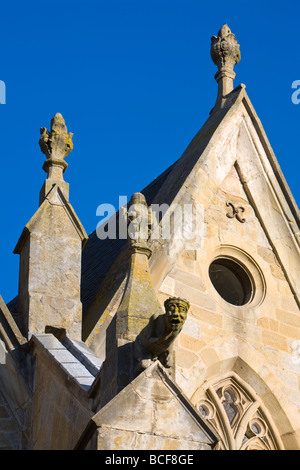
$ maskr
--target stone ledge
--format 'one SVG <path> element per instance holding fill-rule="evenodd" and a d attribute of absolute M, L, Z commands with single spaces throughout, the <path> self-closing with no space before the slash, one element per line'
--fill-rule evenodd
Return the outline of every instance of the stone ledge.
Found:
<path fill-rule="evenodd" d="M 48 352 L 59 365 L 64 369 L 66 373 L 73 377 L 80 386 L 85 389 L 89 389 L 95 379 L 95 377 L 81 361 L 70 352 L 53 334 L 49 333 L 43 334 L 36 334 L 32 335 Z M 82 352 L 82 360 L 85 358 Z"/>
<path fill-rule="evenodd" d="M 81 362 L 94 377 L 98 374 L 102 366 L 103 362 L 84 342 L 77 340 L 73 340 L 67 337 L 63 340 L 63 344 L 68 350 L 74 356 Z"/>

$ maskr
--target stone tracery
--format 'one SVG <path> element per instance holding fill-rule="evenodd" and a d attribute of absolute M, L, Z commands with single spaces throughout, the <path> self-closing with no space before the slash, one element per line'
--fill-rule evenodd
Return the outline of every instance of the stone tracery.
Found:
<path fill-rule="evenodd" d="M 236 374 L 231 374 L 214 383 L 208 381 L 204 387 L 204 392 L 202 398 L 197 402 L 197 407 L 205 419 L 209 421 L 214 428 L 219 433 L 220 439 L 214 450 L 278 450 L 282 448 L 281 442 L 277 432 L 274 426 L 269 419 L 262 403 L 258 396 L 243 385 Z"/>

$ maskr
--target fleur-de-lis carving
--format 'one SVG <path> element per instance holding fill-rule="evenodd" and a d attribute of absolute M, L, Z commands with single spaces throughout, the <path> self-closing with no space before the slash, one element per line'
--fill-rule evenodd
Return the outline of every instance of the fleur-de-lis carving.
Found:
<path fill-rule="evenodd" d="M 233 218 L 235 217 L 238 221 L 242 223 L 246 222 L 246 219 L 241 215 L 245 212 L 245 208 L 242 206 L 236 205 L 230 201 L 227 201 L 226 204 L 227 207 L 231 207 L 232 209 L 232 213 L 227 212 L 226 215 L 229 218 Z"/>

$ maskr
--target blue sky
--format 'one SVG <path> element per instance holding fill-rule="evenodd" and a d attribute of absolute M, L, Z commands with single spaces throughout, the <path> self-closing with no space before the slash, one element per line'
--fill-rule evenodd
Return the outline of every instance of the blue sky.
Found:
<path fill-rule="evenodd" d="M 64 178 L 70 184 L 70 201 L 88 233 L 94 230 L 99 220 L 95 212 L 100 203 L 111 203 L 117 207 L 119 194 L 129 196 L 144 187 L 182 155 L 187 145 L 205 121 L 216 100 L 217 85 L 214 79 L 216 68 L 210 57 L 210 39 L 224 23 L 228 24 L 240 44 L 242 60 L 236 67 L 235 86 L 245 82 L 247 92 L 262 123 L 294 197 L 299 205 L 300 106 L 292 103 L 292 82 L 300 79 L 299 42 L 300 2 L 239 1 L 153 0 L 85 0 L 0 1 L 1 12 L 0 42 L 1 46 L 0 79 L 6 83 L 6 105 L 0 105 L 1 201 L 0 266 L 0 292 L 6 303 L 18 293 L 19 256 L 12 252 L 24 227 L 38 207 L 39 192 L 47 175 L 41 168 L 45 158 L 39 147 L 40 127 L 50 127 L 50 121 L 56 112 L 63 113 L 69 132 L 73 132 L 74 149 L 67 159 L 69 165 Z"/>

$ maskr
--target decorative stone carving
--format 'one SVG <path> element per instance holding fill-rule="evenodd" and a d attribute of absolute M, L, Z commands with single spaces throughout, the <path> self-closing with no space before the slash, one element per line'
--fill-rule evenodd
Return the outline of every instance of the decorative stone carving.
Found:
<path fill-rule="evenodd" d="M 229 218 L 233 218 L 235 217 L 239 222 L 244 223 L 246 222 L 246 219 L 242 217 L 242 215 L 245 211 L 245 208 L 241 206 L 237 205 L 236 205 L 230 201 L 228 201 L 227 203 L 226 201 L 226 206 L 232 208 L 232 213 L 228 213 L 225 215 Z"/>
<path fill-rule="evenodd" d="M 233 79 L 235 75 L 233 71 L 235 65 L 240 61 L 241 57 L 240 51 L 240 47 L 234 35 L 231 31 L 227 24 L 224 24 L 218 33 L 218 37 L 214 36 L 211 39 L 211 55 L 213 62 L 217 65 L 220 72 L 233 73 Z"/>
<path fill-rule="evenodd" d="M 215 383 L 206 382 L 204 391 L 202 398 L 197 402 L 197 407 L 202 415 L 213 427 L 220 437 L 218 444 L 214 449 L 217 450 L 278 450 L 282 449 L 282 443 L 279 435 L 273 423 L 267 418 L 266 411 L 259 397 L 235 374 L 231 374 Z"/>
<path fill-rule="evenodd" d="M 169 368 L 173 366 L 173 343 L 180 332 L 186 319 L 190 304 L 187 300 L 176 297 L 169 297 L 164 304 L 166 313 L 158 315 L 152 315 L 148 324 L 136 339 L 135 344 L 135 357 L 138 362 L 136 372 L 139 373 L 148 367 L 154 360 L 159 360 L 165 368 Z"/>
<path fill-rule="evenodd" d="M 130 242 L 132 246 L 146 246 L 145 242 L 147 241 L 150 236 L 151 217 L 150 208 L 148 208 L 145 197 L 142 193 L 134 193 L 132 196 L 128 206 L 127 216 L 128 232 L 128 237 Z"/>
<path fill-rule="evenodd" d="M 224 24 L 218 33 L 218 37 L 214 36 L 211 39 L 211 55 L 213 62 L 218 66 L 218 72 L 216 73 L 215 78 L 218 84 L 218 95 L 215 109 L 223 107 L 226 101 L 226 97 L 233 89 L 233 81 L 235 77 L 234 67 L 240 60 L 241 56 L 239 46 L 234 34 L 231 31 L 227 24 Z"/>
<path fill-rule="evenodd" d="M 57 112 L 51 121 L 51 133 L 44 127 L 40 129 L 41 136 L 39 142 L 40 147 L 42 152 L 46 155 L 47 159 L 44 163 L 43 168 L 48 174 L 48 178 L 59 180 L 63 180 L 62 174 L 66 169 L 68 165 L 64 160 L 73 149 L 73 144 L 72 140 L 73 134 L 67 132 L 67 128 L 64 120 L 61 114 Z"/>

